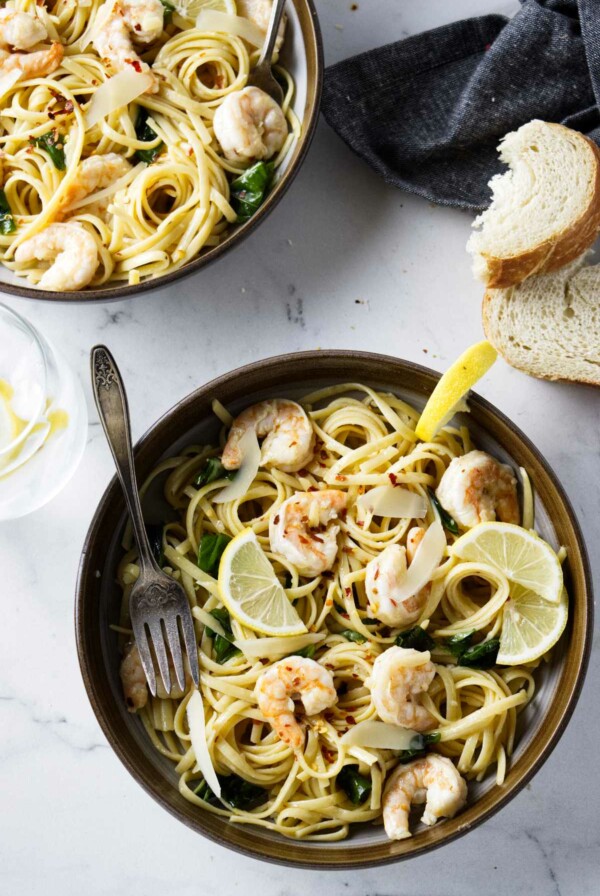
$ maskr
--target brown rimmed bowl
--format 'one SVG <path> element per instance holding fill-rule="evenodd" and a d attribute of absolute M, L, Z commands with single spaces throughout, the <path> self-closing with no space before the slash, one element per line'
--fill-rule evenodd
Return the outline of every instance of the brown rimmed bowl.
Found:
<path fill-rule="evenodd" d="M 60 292 L 38 289 L 0 264 L 0 291 L 26 298 L 58 302 L 81 302 L 117 300 L 162 288 L 194 273 L 231 251 L 255 231 L 284 196 L 304 162 L 315 132 L 320 108 L 324 69 L 322 37 L 313 0 L 288 0 L 286 11 L 288 21 L 285 40 L 280 59 L 295 81 L 296 89 L 292 106 L 301 124 L 301 134 L 278 170 L 275 183 L 263 204 L 247 223 L 234 226 L 220 245 L 203 251 L 193 261 L 174 271 L 136 285 L 105 286 L 69 292 Z"/>
<path fill-rule="evenodd" d="M 289 840 L 258 827 L 232 824 L 189 803 L 179 794 L 173 766 L 154 750 L 139 719 L 126 710 L 119 683 L 117 639 L 108 626 L 117 619 L 120 595 L 114 579 L 126 515 L 119 485 L 114 478 L 101 500 L 84 543 L 77 585 L 76 604 L 76 636 L 82 675 L 94 712 L 112 748 L 139 784 L 170 813 L 198 832 L 223 845 L 259 859 L 307 868 L 351 868 L 381 864 L 419 855 L 459 837 L 497 812 L 525 786 L 555 748 L 572 714 L 582 686 L 590 652 L 593 609 L 590 569 L 580 530 L 568 500 L 552 470 L 522 432 L 487 401 L 472 394 L 469 415 L 463 415 L 478 446 L 529 472 L 535 490 L 536 524 L 540 534 L 556 547 L 566 545 L 565 575 L 570 598 L 570 622 L 549 663 L 538 670 L 536 697 L 521 715 L 517 745 L 503 787 L 496 786 L 492 775 L 480 784 L 470 783 L 468 807 L 455 818 L 418 830 L 411 839 L 389 842 L 381 826 L 366 825 L 353 830 L 348 840 L 338 843 L 315 843 Z M 199 388 L 163 416 L 138 443 L 135 452 L 138 479 L 143 480 L 161 459 L 192 443 L 215 441 L 219 428 L 210 407 L 215 397 L 235 412 L 264 397 L 296 397 L 320 387 L 337 383 L 358 382 L 395 393 L 421 408 L 440 377 L 436 372 L 392 357 L 348 351 L 313 351 L 270 358 L 235 370 Z M 145 510 L 150 516 L 160 509 L 146 505 Z"/>

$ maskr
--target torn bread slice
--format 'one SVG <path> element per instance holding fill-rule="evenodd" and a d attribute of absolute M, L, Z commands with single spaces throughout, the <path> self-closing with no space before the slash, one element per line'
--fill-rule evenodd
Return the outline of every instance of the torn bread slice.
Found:
<path fill-rule="evenodd" d="M 509 171 L 495 176 L 490 182 L 493 196 L 492 203 L 473 223 L 474 230 L 466 247 L 473 256 L 473 270 L 475 277 L 490 287 L 507 287 L 515 284 L 534 274 L 555 270 L 576 258 L 592 245 L 600 229 L 600 152 L 597 146 L 585 136 L 561 125 L 533 120 L 505 137 L 499 147 L 500 159 L 509 166 Z"/>
<path fill-rule="evenodd" d="M 585 254 L 557 272 L 532 277 L 521 284 L 509 288 L 488 290 L 485 295 L 482 309 L 484 330 L 487 338 L 509 364 L 533 376 L 554 380 L 558 379 L 600 385 L 600 265 L 585 266 Z"/>

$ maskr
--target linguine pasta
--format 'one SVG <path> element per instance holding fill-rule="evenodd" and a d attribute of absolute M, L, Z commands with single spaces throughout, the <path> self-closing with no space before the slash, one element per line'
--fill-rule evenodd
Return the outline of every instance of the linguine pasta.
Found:
<path fill-rule="evenodd" d="M 50 74 L 36 78 L 5 71 L 0 61 L 0 138 L 2 185 L 11 220 L 10 228 L 0 228 L 0 258 L 5 266 L 37 285 L 48 265 L 38 260 L 24 262 L 14 258 L 19 247 L 57 221 L 83 227 L 96 243 L 98 262 L 89 284 L 94 287 L 121 282 L 135 284 L 177 269 L 194 259 L 204 248 L 217 246 L 239 218 L 231 201 L 230 183 L 250 165 L 226 158 L 214 134 L 213 118 L 226 98 L 244 88 L 259 51 L 256 39 L 251 43 L 226 24 L 238 17 L 221 14 L 216 24 L 224 30 L 206 30 L 196 26 L 196 14 L 202 3 L 166 3 L 163 34 L 147 46 L 135 46 L 142 62 L 121 73 L 95 49 L 94 40 L 116 0 L 49 0 L 47 5 L 30 0 L 10 0 L 2 8 L 30 14 L 43 23 L 50 41 L 61 45 L 64 54 L 60 66 Z M 65 208 L 65 201 L 80 177 L 80 162 L 116 153 L 131 166 L 106 187 L 95 189 Z M 272 161 L 276 170 L 299 135 L 300 126 L 291 106 L 295 85 L 285 68 L 275 67 L 285 93 L 282 109 L 290 131 Z M 110 82 L 125 99 L 132 92 L 138 95 L 124 103 L 100 102 L 92 114 L 95 95 Z M 134 86 L 141 65 L 148 68 L 157 85 L 157 92 L 144 92 Z M 139 118 L 144 116 L 147 131 L 140 135 Z M 67 277 L 60 288 L 75 289 Z M 250 34 L 263 34 L 248 22 Z M 228 8 L 235 12 L 234 0 L 227 0 Z"/>
<path fill-rule="evenodd" d="M 257 825 L 291 838 L 328 841 L 345 839 L 352 824 L 380 821 L 385 780 L 402 758 L 395 750 L 351 745 L 341 739 L 359 723 L 378 718 L 369 685 L 375 659 L 394 643 L 403 630 L 384 625 L 369 613 L 365 591 L 365 566 L 391 544 L 403 544 L 414 520 L 376 517 L 357 502 L 365 491 L 392 482 L 426 499 L 427 514 L 419 523 L 426 528 L 438 518 L 430 496 L 452 459 L 472 450 L 468 428 L 447 426 L 430 443 L 419 442 L 413 432 L 420 413 L 401 399 L 355 383 L 323 389 L 302 399 L 317 437 L 314 458 L 298 473 L 260 468 L 246 494 L 225 504 L 212 503 L 224 484 L 223 479 L 197 487 L 194 481 L 210 456 L 220 456 L 232 418 L 222 406 L 214 407 L 224 423 L 220 447 L 192 446 L 159 464 L 143 487 L 145 493 L 155 480 L 164 485 L 164 495 L 173 512 L 163 531 L 164 567 L 183 584 L 194 612 L 198 640 L 207 747 L 213 767 L 224 782 L 233 774 L 260 789 L 254 806 L 245 809 L 215 798 L 204 784 L 190 739 L 186 713 L 190 692 L 180 699 L 151 698 L 138 713 L 156 750 L 175 764 L 181 794 L 201 810 L 218 813 L 236 824 Z M 534 663 L 519 667 L 493 665 L 487 669 L 462 667 L 446 646 L 451 638 L 474 632 L 476 641 L 497 637 L 510 587 L 506 577 L 490 564 L 459 561 L 447 551 L 457 536 L 446 530 L 447 548 L 433 576 L 417 623 L 436 641 L 431 653 L 436 674 L 421 702 L 435 720 L 436 741 L 428 749 L 451 759 L 464 779 L 480 781 L 491 774 L 502 784 L 515 743 L 518 715 L 535 695 Z M 223 663 L 216 660 L 213 637 L 205 624 L 206 613 L 221 606 L 216 579 L 199 570 L 196 560 L 201 540 L 208 532 L 233 536 L 251 526 L 311 636 L 314 659 L 331 672 L 338 698 L 332 707 L 319 714 L 301 719 L 307 733 L 304 749 L 296 754 L 281 740 L 258 708 L 255 687 L 260 675 L 285 653 L 274 651 L 257 657 L 250 647 L 260 637 L 231 618 L 232 635 L 249 653 L 234 651 Z M 309 579 L 298 574 L 297 568 L 271 549 L 268 523 L 291 494 L 324 488 L 337 488 L 347 494 L 347 510 L 340 520 L 337 557 L 331 570 Z M 138 573 L 135 548 L 129 548 L 119 565 L 118 578 L 124 592 L 119 627 L 125 643 L 128 626 L 128 596 Z M 349 765 L 370 785 L 364 801 L 352 802 L 338 775 Z"/>

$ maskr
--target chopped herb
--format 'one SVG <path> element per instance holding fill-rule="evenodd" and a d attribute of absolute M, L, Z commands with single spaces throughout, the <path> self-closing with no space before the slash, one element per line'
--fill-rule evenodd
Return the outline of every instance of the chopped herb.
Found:
<path fill-rule="evenodd" d="M 221 557 L 227 545 L 231 540 L 230 536 L 223 534 L 207 533 L 201 537 L 198 552 L 198 565 L 201 570 L 211 575 L 217 575 Z"/>
<path fill-rule="evenodd" d="M 215 661 L 220 664 L 224 663 L 232 657 L 240 655 L 241 651 L 233 644 L 233 637 L 229 612 L 224 608 L 216 608 L 209 612 L 219 623 L 226 633 L 230 637 L 226 638 L 219 634 L 208 628 L 206 630 L 207 635 L 213 640 L 213 649 Z"/>
<path fill-rule="evenodd" d="M 471 644 L 474 632 L 472 631 L 452 636 L 444 641 L 440 642 L 439 646 L 447 650 L 455 656 L 460 657 Z"/>
<path fill-rule="evenodd" d="M 7 235 L 15 232 L 17 228 L 11 209 L 3 189 L 0 189 L 0 234 Z"/>
<path fill-rule="evenodd" d="M 266 790 L 234 774 L 227 776 L 217 775 L 221 788 L 221 799 L 231 807 L 242 810 L 250 810 L 266 802 L 268 795 Z M 212 805 L 221 805 L 220 801 L 206 783 L 202 781 L 194 791 L 200 798 Z"/>
<path fill-rule="evenodd" d="M 209 457 L 196 477 L 194 484 L 196 488 L 200 488 L 204 486 L 220 479 L 232 479 L 236 472 L 235 470 L 227 471 L 223 466 L 220 459 L 215 457 Z"/>
<path fill-rule="evenodd" d="M 372 789 L 372 780 L 363 776 L 359 773 L 357 766 L 345 765 L 337 776 L 337 781 L 339 785 L 354 805 L 361 805 L 368 797 Z"/>
<path fill-rule="evenodd" d="M 453 534 L 458 535 L 459 533 L 459 529 L 457 524 L 453 517 L 445 510 L 439 501 L 432 488 L 428 488 L 429 495 L 432 502 L 440 517 L 443 527 Z"/>
<path fill-rule="evenodd" d="M 308 658 L 313 658 L 315 654 L 316 650 L 316 644 L 310 644 L 305 647 L 288 655 L 291 656 L 296 656 Z"/>
<path fill-rule="evenodd" d="M 435 646 L 435 642 L 427 632 L 421 626 L 415 626 L 414 628 L 398 634 L 394 643 L 400 647 L 422 651 L 432 650 Z"/>
<path fill-rule="evenodd" d="M 203 779 L 198 786 L 194 789 L 194 793 L 201 799 L 213 806 L 221 806 L 221 803 L 219 799 L 210 788 L 206 782 Z"/>
<path fill-rule="evenodd" d="M 357 643 L 363 643 L 366 641 L 366 637 L 360 633 L 353 630 L 348 629 L 340 631 L 338 634 L 342 635 L 346 640 Z"/>
<path fill-rule="evenodd" d="M 261 161 L 249 168 L 231 183 L 231 204 L 237 215 L 238 223 L 243 223 L 249 220 L 263 202 L 272 180 L 274 172 L 274 163 Z"/>
<path fill-rule="evenodd" d="M 61 171 L 65 170 L 66 166 L 64 147 L 64 137 L 55 127 L 45 134 L 35 138 L 29 138 L 32 143 L 48 153 L 55 167 Z"/>
<path fill-rule="evenodd" d="M 163 524 L 146 524 L 145 527 L 152 554 L 158 565 L 162 567 L 164 560 L 163 537 Z"/>
<path fill-rule="evenodd" d="M 147 123 L 148 115 L 148 111 L 144 106 L 139 106 L 135 127 L 136 136 L 138 140 L 149 143 L 155 141 L 158 135 L 154 131 Z M 164 145 L 162 141 L 158 145 L 147 149 L 138 149 L 134 154 L 133 158 L 138 161 L 142 161 L 148 164 L 152 163 L 162 151 Z"/>
<path fill-rule="evenodd" d="M 429 734 L 418 734 L 413 737 L 409 748 L 405 750 L 400 751 L 398 755 L 399 761 L 402 763 L 408 762 L 415 758 L 419 758 L 427 753 L 427 747 L 432 744 L 439 742 L 441 737 L 440 732 L 433 732 Z"/>
<path fill-rule="evenodd" d="M 465 650 L 460 656 L 459 661 L 459 665 L 471 668 L 486 669 L 495 665 L 500 644 L 499 639 L 493 638 L 482 642 Z"/>
<path fill-rule="evenodd" d="M 496 637 L 473 645 L 472 643 L 474 632 L 472 631 L 465 634 L 456 635 L 439 643 L 440 647 L 447 650 L 455 656 L 457 665 L 473 668 L 486 669 L 495 665 L 500 642 Z"/>
<path fill-rule="evenodd" d="M 167 0 L 159 0 L 164 8 L 164 23 L 167 24 L 171 23 L 173 13 L 176 11 L 176 7 L 171 3 Z"/>

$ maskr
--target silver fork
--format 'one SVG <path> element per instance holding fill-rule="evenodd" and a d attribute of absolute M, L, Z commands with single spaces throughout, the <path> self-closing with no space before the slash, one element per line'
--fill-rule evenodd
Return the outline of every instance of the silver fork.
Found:
<path fill-rule="evenodd" d="M 180 639 L 180 626 L 191 675 L 196 687 L 199 682 L 198 653 L 192 617 L 187 598 L 181 585 L 161 570 L 152 555 L 143 518 L 135 473 L 127 397 L 119 371 L 113 357 L 105 346 L 97 345 L 91 351 L 91 365 L 93 392 L 100 417 L 114 460 L 132 522 L 133 530 L 139 553 L 140 574 L 130 593 L 130 614 L 136 644 L 151 693 L 156 696 L 157 683 L 152 654 L 153 648 L 166 692 L 170 693 L 172 687 L 170 666 L 167 651 L 168 644 L 177 681 L 181 689 L 185 691 L 185 671 Z"/>
<path fill-rule="evenodd" d="M 272 73 L 272 59 L 279 28 L 285 5 L 286 0 L 273 0 L 272 10 L 264 44 L 258 62 L 249 74 L 247 84 L 261 89 L 274 99 L 281 106 L 284 98 L 284 92 Z"/>

